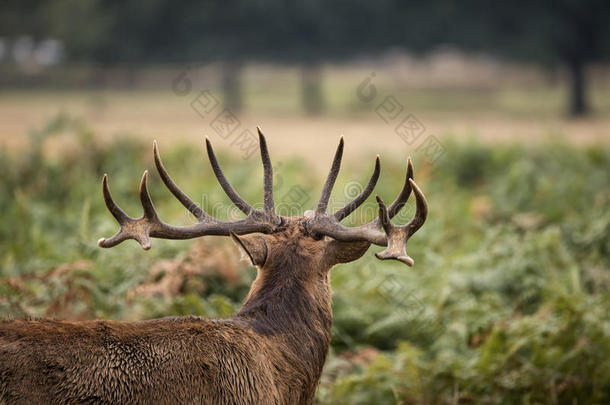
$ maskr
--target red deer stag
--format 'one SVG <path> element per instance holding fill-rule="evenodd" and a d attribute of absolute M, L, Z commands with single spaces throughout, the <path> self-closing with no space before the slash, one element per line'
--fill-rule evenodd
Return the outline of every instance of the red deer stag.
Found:
<path fill-rule="evenodd" d="M 279 217 L 274 210 L 272 167 L 265 139 L 259 129 L 260 149 L 264 174 L 264 207 L 260 210 L 252 208 L 230 185 L 218 164 L 210 142 L 206 140 L 207 152 L 214 173 L 224 191 L 246 216 L 241 221 L 225 222 L 213 218 L 197 205 L 175 184 L 162 164 L 155 142 L 154 159 L 161 178 L 169 190 L 199 221 L 192 226 L 171 226 L 159 218 L 147 190 L 147 172 L 142 176 L 139 191 L 144 216 L 131 218 L 112 200 L 105 174 L 101 186 L 105 203 L 121 228 L 112 238 L 98 240 L 99 247 L 110 248 L 128 239 L 136 239 L 145 250 L 151 247 L 150 238 L 187 239 L 208 235 L 230 236 L 259 270 L 239 313 L 227 319 L 208 320 L 193 316 L 132 322 L 98 320 L 79 322 L 47 320 L 13 320 L 0 322 L 0 404 L 74 404 L 78 403 L 115 404 L 312 404 L 329 346 L 332 319 L 329 271 L 335 264 L 351 262 L 361 257 L 372 244 L 388 248 L 375 255 L 380 259 L 396 259 L 412 267 L 413 261 L 405 252 L 406 242 L 423 224 L 427 215 L 427 204 L 424 195 L 413 180 L 413 168 L 409 159 L 404 187 L 389 208 L 377 197 L 379 216 L 368 224 L 356 227 L 347 227 L 339 223 L 360 206 L 372 192 L 381 171 L 378 157 L 369 183 L 354 200 L 333 214 L 327 213 L 327 205 L 340 167 L 344 144 L 341 138 L 316 209 L 298 217 Z M 416 201 L 415 217 L 405 226 L 395 226 L 390 221 L 405 204 L 413 190 Z"/>

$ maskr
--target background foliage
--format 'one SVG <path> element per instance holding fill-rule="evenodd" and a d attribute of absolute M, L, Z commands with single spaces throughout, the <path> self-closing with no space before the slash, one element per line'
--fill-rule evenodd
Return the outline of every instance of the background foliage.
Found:
<path fill-rule="evenodd" d="M 334 328 L 331 352 L 317 396 L 320 404 L 451 403 L 609 403 L 610 395 L 610 149 L 606 146 L 576 148 L 551 142 L 532 148 L 516 145 L 491 146 L 464 140 L 446 143 L 446 155 L 432 166 L 415 159 L 417 179 L 431 203 L 429 220 L 408 246 L 417 266 L 410 270 L 398 264 L 375 261 L 371 251 L 359 261 L 333 269 Z M 104 208 L 99 186 L 104 171 L 108 173 L 114 197 L 129 214 L 138 215 L 140 208 L 136 193 L 140 172 L 153 166 L 151 148 L 125 136 L 113 144 L 101 143 L 85 122 L 61 115 L 30 135 L 31 147 L 19 153 L 0 153 L 0 317 L 49 316 L 67 319 L 109 318 L 131 320 L 162 316 L 192 314 L 215 317 L 228 316 L 238 308 L 255 273 L 237 260 L 237 250 L 224 240 L 209 238 L 191 242 L 153 240 L 153 250 L 144 253 L 133 241 L 108 250 L 96 248 L 96 238 L 113 234 L 117 226 Z M 230 217 L 229 204 L 197 149 L 160 144 L 164 162 L 183 189 L 212 207 L 218 216 Z M 242 160 L 231 154 L 220 157 L 229 178 L 248 201 L 261 201 L 262 181 L 252 179 L 261 169 L 257 159 Z M 310 209 L 322 183 L 302 160 L 282 161 L 276 196 L 286 195 L 292 185 L 300 185 L 310 197 L 301 210 Z M 162 217 L 177 225 L 191 221 L 154 174 L 150 179 L 151 194 Z M 383 179 L 376 192 L 388 201 L 402 182 L 404 162 L 383 162 Z M 334 195 L 338 205 L 345 197 L 342 185 L 367 178 L 368 167 L 346 167 Z M 65 137 L 67 146 L 57 153 L 45 148 L 50 137 Z M 401 220 L 406 220 L 413 211 L 412 203 Z"/>
<path fill-rule="evenodd" d="M 311 113 L 321 112 L 319 65 L 324 62 L 349 60 L 366 55 L 375 57 L 389 50 L 403 50 L 420 54 L 448 45 L 464 50 L 480 52 L 508 59 L 536 63 L 552 72 L 560 66 L 568 73 L 570 83 L 569 110 L 574 116 L 589 113 L 588 88 L 588 68 L 595 62 L 606 62 L 610 56 L 609 3 L 604 0 L 553 0 L 517 1 L 495 4 L 480 0 L 434 0 L 410 2 L 391 0 L 368 1 L 356 0 L 308 0 L 288 2 L 278 0 L 209 2 L 157 0 L 148 2 L 104 0 L 5 0 L 0 7 L 0 39 L 17 40 L 25 35 L 30 40 L 53 38 L 60 40 L 68 62 L 98 65 L 102 69 L 124 65 L 132 67 L 149 63 L 220 62 L 225 64 L 225 91 L 234 108 L 240 107 L 239 85 L 241 64 L 249 62 L 300 64 L 303 71 L 304 108 Z M 10 82 L 32 83 L 31 71 Z M 93 81 L 104 81 L 98 71 Z M 3 57 L 0 51 L 0 68 Z"/>

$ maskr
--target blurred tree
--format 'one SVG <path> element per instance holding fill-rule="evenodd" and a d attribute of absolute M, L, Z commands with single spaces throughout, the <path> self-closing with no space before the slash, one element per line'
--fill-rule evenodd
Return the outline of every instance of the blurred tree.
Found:
<path fill-rule="evenodd" d="M 553 72 L 559 64 L 565 67 L 570 82 L 568 112 L 574 116 L 583 115 L 591 111 L 587 94 L 587 68 L 592 62 L 607 60 L 610 56 L 610 2 L 606 0 L 540 0 L 491 3 L 481 0 L 464 0 L 459 2 L 447 1 L 445 10 L 449 10 L 450 21 L 446 21 L 447 41 L 467 49 L 478 50 L 520 61 L 536 62 Z"/>
<path fill-rule="evenodd" d="M 591 62 L 610 58 L 610 2 L 606 0 L 560 0 L 562 1 L 542 2 L 538 7 L 537 14 L 541 20 L 547 18 L 546 27 L 530 18 L 527 23 L 538 29 L 538 34 L 545 42 L 544 47 L 550 50 L 553 58 L 552 63 L 560 62 L 566 66 L 570 79 L 570 97 L 569 112 L 573 115 L 582 115 L 589 112 L 590 108 L 586 92 L 587 88 L 586 70 Z"/>
<path fill-rule="evenodd" d="M 32 57 L 31 53 L 34 51 L 35 42 L 44 38 L 48 30 L 48 21 L 45 17 L 42 11 L 42 1 L 38 0 L 5 0 L 0 5 L 0 39 L 5 47 L 4 51 L 0 57 L 11 63 L 19 59 L 21 63 L 30 62 L 25 60 Z"/>
<path fill-rule="evenodd" d="M 0 36 L 15 37 L 26 34 L 38 39 L 50 34 L 64 41 L 67 58 L 73 61 L 92 61 L 104 68 L 116 64 L 129 65 L 145 63 L 222 61 L 224 102 L 235 110 L 242 106 L 240 73 L 245 62 L 256 61 L 296 64 L 301 66 L 303 105 L 307 112 L 318 113 L 323 109 L 322 63 L 345 60 L 360 55 L 373 56 L 392 48 L 400 48 L 417 53 L 427 52 L 440 45 L 451 44 L 464 49 L 485 52 L 516 60 L 540 63 L 552 72 L 560 65 L 566 68 L 570 81 L 569 112 L 575 116 L 589 111 L 587 95 L 587 68 L 591 62 L 610 58 L 610 0 L 540 0 L 491 3 L 481 0 L 415 0 L 408 2 L 396 0 L 380 0 L 373 2 L 362 0 L 306 0 L 288 2 L 284 0 L 228 0 L 224 2 L 186 0 L 177 4 L 168 0 L 137 1 L 133 0 L 56 0 L 51 2 L 39 0 L 5 0 L 0 6 Z"/>
<path fill-rule="evenodd" d="M 298 1 L 265 0 L 257 2 L 245 2 L 251 5 L 249 16 L 260 22 L 256 28 L 256 37 L 261 40 L 256 45 L 256 59 L 300 65 L 302 106 L 308 114 L 320 114 L 325 108 L 323 85 L 323 63 L 342 61 L 360 55 L 385 51 L 386 41 L 377 42 L 379 29 L 384 23 L 388 5 L 387 0 L 373 2 L 362 0 L 320 0 Z"/>

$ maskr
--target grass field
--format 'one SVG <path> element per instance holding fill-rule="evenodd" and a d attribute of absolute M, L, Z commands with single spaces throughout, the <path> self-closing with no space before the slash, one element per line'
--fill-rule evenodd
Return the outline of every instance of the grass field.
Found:
<path fill-rule="evenodd" d="M 325 149 L 329 157 L 339 135 L 343 132 L 348 142 L 347 160 L 369 153 L 392 154 L 395 158 L 415 152 L 419 143 L 407 144 L 396 134 L 396 127 L 407 115 L 413 115 L 425 129 L 425 135 L 433 135 L 439 139 L 458 138 L 476 138 L 492 143 L 509 143 L 539 144 L 551 139 L 586 145 L 610 142 L 610 83 L 607 73 L 598 73 L 589 89 L 595 115 L 583 120 L 568 120 L 564 115 L 566 99 L 565 83 L 559 79 L 549 83 L 538 71 L 504 69 L 498 72 L 500 80 L 479 66 L 467 66 L 450 74 L 434 76 L 424 64 L 417 69 L 394 65 L 387 67 L 373 65 L 350 67 L 326 67 L 323 84 L 327 108 L 321 116 L 304 116 L 300 108 L 299 72 L 292 68 L 251 67 L 244 72 L 244 110 L 234 112 L 240 131 L 261 125 L 274 147 L 277 157 L 316 156 L 311 160 L 318 169 L 327 162 L 326 156 L 317 159 L 317 154 Z M 27 146 L 29 129 L 41 127 L 60 113 L 84 120 L 102 142 L 128 135 L 151 142 L 154 138 L 167 145 L 179 141 L 199 147 L 204 134 L 218 141 L 220 147 L 229 147 L 232 139 L 223 139 L 210 125 L 222 109 L 221 104 L 208 114 L 199 115 L 192 106 L 202 91 L 209 90 L 212 97 L 221 102 L 222 94 L 218 86 L 218 72 L 210 68 L 193 69 L 186 72 L 180 67 L 161 72 L 143 73 L 140 85 L 132 90 L 97 90 L 83 89 L 61 90 L 5 90 L 0 93 L 0 146 L 13 150 Z M 370 100 L 363 98 L 359 87 L 368 77 L 376 90 L 376 96 Z M 387 97 L 392 97 L 397 102 L 395 113 L 388 113 Z M 59 137 L 50 141 L 49 150 L 62 145 Z M 190 80 L 190 88 L 184 92 L 182 79 Z"/>
<path fill-rule="evenodd" d="M 374 260 L 373 248 L 360 261 L 333 269 L 333 342 L 317 397 L 320 404 L 457 404 L 609 403 L 610 384 L 610 146 L 605 142 L 594 143 L 548 136 L 533 142 L 486 142 L 472 139 L 442 137 L 444 153 L 435 160 L 414 152 L 416 178 L 430 200 L 429 220 L 408 245 L 415 268 Z M 69 319 L 109 318 L 130 320 L 188 314 L 216 317 L 233 314 L 246 293 L 255 271 L 238 260 L 238 251 L 229 241 L 213 237 L 191 242 L 155 240 L 147 253 L 131 241 L 109 250 L 98 249 L 96 239 L 113 234 L 117 226 L 103 205 L 100 190 L 101 175 L 108 172 L 113 196 L 129 214 L 139 215 L 137 185 L 143 169 L 152 169 L 150 134 L 127 131 L 109 141 L 97 127 L 101 121 L 82 119 L 85 114 L 62 114 L 30 131 L 23 148 L 2 148 L 0 160 L 0 317 L 48 316 Z M 296 207 L 301 212 L 312 207 L 321 188 L 321 167 L 327 168 L 337 136 L 337 128 L 326 134 L 328 141 L 284 139 L 279 131 L 268 130 L 271 153 L 276 167 L 276 195 L 279 201 L 287 199 L 294 184 L 304 191 Z M 375 153 L 382 152 L 382 177 L 376 192 L 388 201 L 401 187 L 407 146 L 386 126 L 387 138 L 347 136 L 347 161 L 333 197 L 339 207 L 368 176 Z M 222 218 L 233 213 L 194 141 L 177 129 L 160 140 L 166 166 L 185 191 L 211 209 Z M 249 202 L 261 201 L 262 179 L 259 158 L 243 159 L 239 150 L 217 136 L 213 141 L 226 149 L 219 158 L 233 184 Z M 185 224 L 191 221 L 154 174 L 150 180 L 151 194 L 162 217 L 173 224 Z M 124 94 L 107 105 L 108 117 L 140 111 L 153 121 L 166 117 L 168 129 L 181 108 L 159 106 L 155 115 Z M 25 118 L 31 96 L 51 114 L 62 102 L 79 103 L 66 95 L 5 95 L 1 98 Z M 315 121 L 310 127 L 350 121 L 354 131 L 363 121 L 379 127 L 381 119 L 366 118 L 359 122 L 336 116 Z M 287 117 L 274 120 L 303 133 L 306 120 Z M 361 222 L 373 213 L 371 200 L 349 224 Z M 408 219 L 414 208 L 410 203 L 400 221 Z M 129 121 L 114 122 L 116 130 Z M 185 105 L 183 115 L 195 114 Z M 23 99 L 21 106 L 6 100 Z"/>

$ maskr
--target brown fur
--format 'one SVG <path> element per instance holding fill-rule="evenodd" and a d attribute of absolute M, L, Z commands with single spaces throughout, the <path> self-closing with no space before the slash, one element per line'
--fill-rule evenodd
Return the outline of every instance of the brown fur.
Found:
<path fill-rule="evenodd" d="M 318 240 L 309 235 L 304 225 L 305 218 L 282 218 L 283 223 L 277 232 L 269 235 L 255 234 L 235 238 L 258 269 L 258 275 L 240 311 L 229 319 L 209 320 L 197 317 L 167 318 L 136 322 L 95 321 L 75 322 L 48 320 L 24 320 L 0 321 L 0 404 L 177 404 L 312 404 L 329 346 L 332 315 L 329 271 L 334 264 L 358 259 L 369 247 L 369 242 L 343 243 L 327 238 Z"/>

